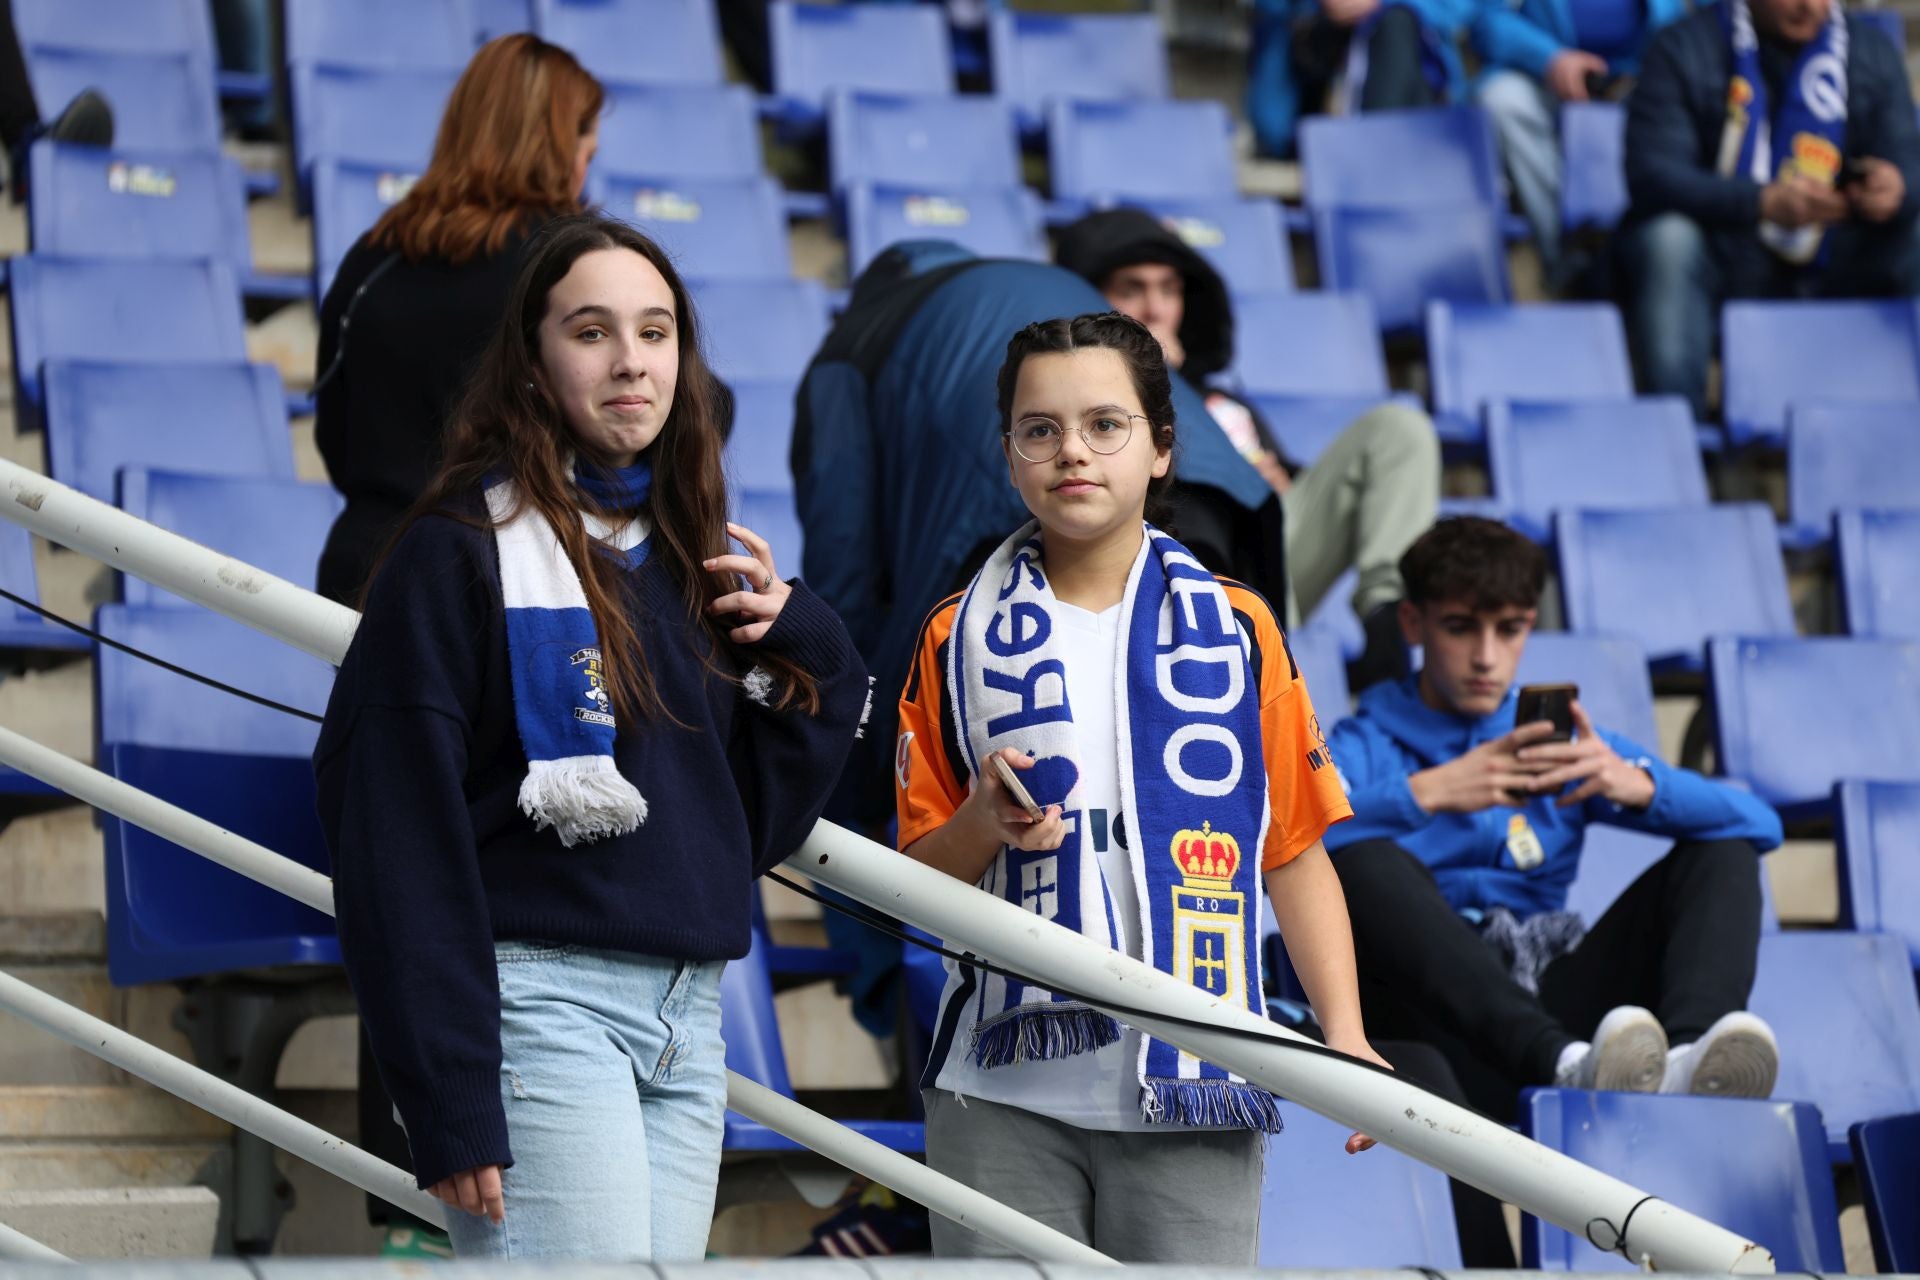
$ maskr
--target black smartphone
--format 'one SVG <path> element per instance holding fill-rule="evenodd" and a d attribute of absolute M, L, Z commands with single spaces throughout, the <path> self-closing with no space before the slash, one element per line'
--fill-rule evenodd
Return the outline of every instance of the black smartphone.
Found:
<path fill-rule="evenodd" d="M 1572 739 L 1574 731 L 1572 705 L 1578 696 L 1578 684 L 1560 683 L 1556 684 L 1529 684 L 1519 689 L 1516 713 L 1516 727 L 1543 721 L 1552 721 L 1554 733 L 1541 741 L 1566 742 Z"/>
<path fill-rule="evenodd" d="M 1861 159 L 1855 158 L 1847 161 L 1843 167 L 1838 180 L 1839 187 L 1843 189 L 1861 184 L 1867 180 L 1867 168 Z"/>
<path fill-rule="evenodd" d="M 1583 79 L 1589 100 L 1596 102 L 1608 101 L 1622 77 L 1601 71 L 1587 72 Z"/>

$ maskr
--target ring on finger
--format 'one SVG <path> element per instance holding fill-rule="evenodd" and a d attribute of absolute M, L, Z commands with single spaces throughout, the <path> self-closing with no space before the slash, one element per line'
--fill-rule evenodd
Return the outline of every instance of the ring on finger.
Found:
<path fill-rule="evenodd" d="M 763 579 L 758 590 L 762 592 L 769 590 L 773 582 L 773 576 L 771 572 L 763 569 Z"/>

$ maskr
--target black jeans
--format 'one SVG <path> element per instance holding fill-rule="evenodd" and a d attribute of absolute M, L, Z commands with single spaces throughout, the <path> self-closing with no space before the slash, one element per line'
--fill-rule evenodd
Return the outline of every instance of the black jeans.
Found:
<path fill-rule="evenodd" d="M 1537 997 L 1517 984 L 1475 930 L 1445 901 L 1428 867 L 1391 840 L 1372 840 L 1345 848 L 1333 856 L 1352 918 L 1363 1015 L 1371 1038 L 1426 1041 L 1442 1051 L 1474 1106 L 1494 1117 L 1511 1119 L 1519 1088 L 1551 1083 L 1559 1054 L 1569 1043 L 1590 1037 L 1605 1013 L 1619 1005 L 1644 1005 L 1657 1016 L 1674 1045 L 1693 1042 L 1721 1015 L 1744 1008 L 1755 976 L 1761 907 L 1757 850 L 1745 840 L 1683 841 L 1639 877 L 1590 929 L 1580 946 L 1546 967 Z"/>
<path fill-rule="evenodd" d="M 1422 61 L 1423 37 L 1418 16 L 1406 6 L 1392 6 L 1381 15 L 1368 37 L 1366 74 L 1356 107 L 1362 112 L 1429 107 L 1439 104 L 1439 96 L 1427 81 Z M 1291 52 L 1291 68 L 1300 87 L 1300 102 L 1317 110 L 1335 77 L 1344 71 L 1354 28 L 1332 23 L 1318 9 L 1296 26 Z"/>

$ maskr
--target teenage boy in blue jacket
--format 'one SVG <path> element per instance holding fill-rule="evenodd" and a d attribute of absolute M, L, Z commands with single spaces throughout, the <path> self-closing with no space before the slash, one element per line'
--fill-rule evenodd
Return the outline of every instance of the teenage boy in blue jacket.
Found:
<path fill-rule="evenodd" d="M 1762 908 L 1758 858 L 1783 838 L 1778 815 L 1747 793 L 1665 764 L 1639 745 L 1595 727 L 1576 702 L 1572 743 L 1547 743 L 1550 723 L 1515 726 L 1514 675 L 1536 616 L 1545 559 L 1535 544 L 1495 521 L 1463 517 L 1441 521 L 1412 545 L 1400 564 L 1407 595 L 1400 607 L 1407 642 L 1425 651 L 1419 674 L 1372 688 L 1329 740 L 1355 816 L 1326 837 L 1353 916 L 1364 1018 L 1374 1036 L 1427 1041 L 1442 1050 L 1475 1103 L 1495 1115 L 1510 1114 L 1517 1088 L 1537 1085 L 1764 1097 L 1771 1094 L 1778 1050 L 1767 1024 L 1743 1010 L 1754 979 Z M 1585 931 L 1563 906 L 1592 821 L 1672 837 L 1676 844 Z"/>

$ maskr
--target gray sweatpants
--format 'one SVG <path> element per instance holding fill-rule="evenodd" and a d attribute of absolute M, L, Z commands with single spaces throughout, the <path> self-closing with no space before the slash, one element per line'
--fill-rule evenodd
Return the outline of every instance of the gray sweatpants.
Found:
<path fill-rule="evenodd" d="M 1018 1108 L 926 1089 L 926 1155 L 929 1166 L 1124 1263 L 1253 1266 L 1257 1258 L 1263 1169 L 1263 1135 L 1245 1130 L 1173 1130 L 1161 1133 L 1117 1132 L 1084 1129 Z M 940 1258 L 1016 1257 L 1012 1251 L 935 1213 L 931 1216 L 933 1251 Z"/>
<path fill-rule="evenodd" d="M 1287 624 L 1290 629 L 1312 614 L 1335 581 L 1350 567 L 1358 570 L 1358 584 L 1350 604 L 1362 619 L 1376 606 L 1401 598 L 1403 590 L 1398 569 L 1400 555 L 1434 522 L 1439 495 L 1441 464 L 1439 445 L 1430 419 L 1420 410 L 1390 401 L 1368 412 L 1348 426 L 1294 482 L 1284 497 L 1286 566 L 1291 586 Z M 1275 422 L 1274 429 L 1284 442 L 1285 422 Z"/>

